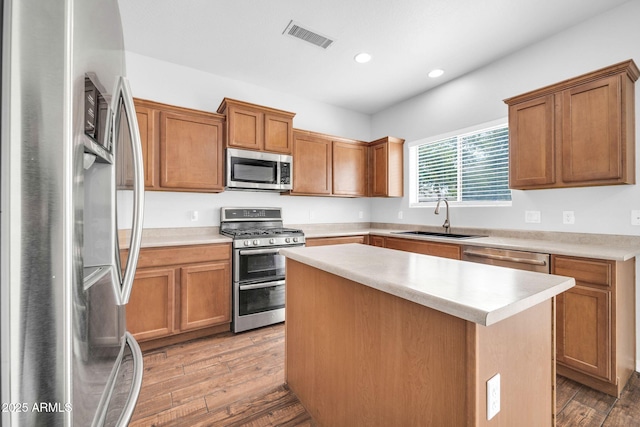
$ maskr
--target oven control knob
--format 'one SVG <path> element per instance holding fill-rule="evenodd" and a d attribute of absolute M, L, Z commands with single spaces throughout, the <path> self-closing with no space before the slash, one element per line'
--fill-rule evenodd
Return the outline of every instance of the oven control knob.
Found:
<path fill-rule="evenodd" d="M 275 244 L 275 239 L 271 238 L 269 241 L 270 244 Z"/>
<path fill-rule="evenodd" d="M 253 240 L 253 245 L 256 246 L 259 244 L 259 240 Z"/>
<path fill-rule="evenodd" d="M 248 246 L 250 245 L 250 241 L 246 240 L 243 242 L 244 246 Z"/>
<path fill-rule="evenodd" d="M 294 237 L 293 240 L 294 242 L 298 242 L 299 238 L 298 240 L 298 237 Z"/>
<path fill-rule="evenodd" d="M 288 237 L 286 237 L 285 240 L 286 243 L 290 243 L 291 241 L 292 240 Z"/>

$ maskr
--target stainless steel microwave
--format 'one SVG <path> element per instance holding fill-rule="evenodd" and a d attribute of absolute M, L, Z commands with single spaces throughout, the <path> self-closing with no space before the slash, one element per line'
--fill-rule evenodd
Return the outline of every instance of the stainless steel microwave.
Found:
<path fill-rule="evenodd" d="M 255 190 L 286 191 L 292 189 L 292 156 L 283 154 L 261 152 L 228 148 L 226 151 L 226 188 L 232 190 Z"/>

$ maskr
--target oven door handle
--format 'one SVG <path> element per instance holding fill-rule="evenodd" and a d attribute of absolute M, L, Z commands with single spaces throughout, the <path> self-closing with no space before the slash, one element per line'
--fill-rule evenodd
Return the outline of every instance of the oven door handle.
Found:
<path fill-rule="evenodd" d="M 276 286 L 285 285 L 285 280 L 281 280 L 277 281 L 263 283 L 259 283 L 246 285 L 240 285 L 239 288 L 240 291 L 250 290 L 257 289 L 266 288 Z"/>
<path fill-rule="evenodd" d="M 240 250 L 239 253 L 241 255 L 251 255 L 270 254 L 279 254 L 280 250 L 281 249 L 248 249 L 246 250 Z"/>

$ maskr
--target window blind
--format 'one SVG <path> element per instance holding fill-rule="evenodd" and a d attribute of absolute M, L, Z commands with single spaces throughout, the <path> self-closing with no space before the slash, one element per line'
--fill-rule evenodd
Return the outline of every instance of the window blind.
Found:
<path fill-rule="evenodd" d="M 417 155 L 418 202 L 433 202 L 441 198 L 446 198 L 451 201 L 468 202 L 478 201 L 487 202 L 511 201 L 511 193 L 508 187 L 508 126 L 504 124 L 499 126 L 418 145 Z"/>

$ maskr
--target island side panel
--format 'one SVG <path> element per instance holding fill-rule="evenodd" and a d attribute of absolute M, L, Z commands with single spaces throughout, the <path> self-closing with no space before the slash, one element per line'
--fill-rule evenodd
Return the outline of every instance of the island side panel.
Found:
<path fill-rule="evenodd" d="M 550 299 L 509 318 L 488 327 L 470 323 L 468 336 L 471 344 L 475 339 L 475 354 L 476 388 L 476 402 L 477 426 L 509 427 L 514 426 L 553 426 L 555 376 L 554 337 L 553 300 Z M 487 421 L 487 397 L 486 382 L 499 372 L 501 377 L 500 412 L 493 418 Z M 472 372 L 474 367 L 469 367 Z"/>
<path fill-rule="evenodd" d="M 467 322 L 463 320 L 365 286 L 292 260 L 287 259 L 286 326 L 286 382 L 319 425 L 334 426 L 447 425 L 469 425 L 469 409 L 474 405 L 468 398 Z"/>

